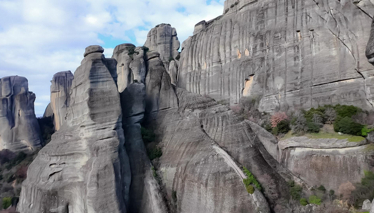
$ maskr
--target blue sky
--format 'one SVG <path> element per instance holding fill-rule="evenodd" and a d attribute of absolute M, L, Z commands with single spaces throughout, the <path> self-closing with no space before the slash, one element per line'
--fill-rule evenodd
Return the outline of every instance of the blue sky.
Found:
<path fill-rule="evenodd" d="M 84 48 L 95 43 L 104 47 L 106 57 L 111 57 L 114 47 L 122 43 L 133 43 L 139 46 L 144 44 L 149 30 L 160 23 L 169 23 L 177 29 L 179 39 L 181 43 L 192 34 L 194 25 L 202 20 L 210 20 L 222 14 L 224 0 L 128 0 L 31 0 L 0 0 L 0 77 L 15 75 L 23 76 L 28 78 L 30 91 L 36 93 L 35 110 L 37 116 L 41 116 L 50 100 L 50 81 L 54 73 L 67 70 L 74 72 L 83 58 Z"/>

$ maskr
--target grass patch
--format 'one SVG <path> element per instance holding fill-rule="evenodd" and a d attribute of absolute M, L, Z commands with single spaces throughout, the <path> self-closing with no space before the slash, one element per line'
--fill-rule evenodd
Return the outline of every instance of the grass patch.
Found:
<path fill-rule="evenodd" d="M 347 134 L 340 135 L 337 133 L 326 133 L 322 132 L 320 133 L 313 133 L 307 134 L 305 135 L 309 138 L 316 139 L 324 139 L 335 138 L 341 140 L 346 139 L 350 142 L 360 142 L 364 140 L 365 140 L 365 138 L 361 136 L 345 135 Z"/>
<path fill-rule="evenodd" d="M 365 140 L 365 138 L 361 136 L 348 135 L 346 134 L 341 135 L 335 132 L 320 132 L 318 133 L 308 133 L 301 136 L 305 136 L 312 139 L 337 139 L 342 140 L 346 139 L 350 142 L 360 142 Z M 283 140 L 290 139 L 290 138 L 299 136 L 300 135 L 296 135 L 291 131 L 290 131 L 280 139 Z M 373 149 L 374 151 L 374 146 Z"/>

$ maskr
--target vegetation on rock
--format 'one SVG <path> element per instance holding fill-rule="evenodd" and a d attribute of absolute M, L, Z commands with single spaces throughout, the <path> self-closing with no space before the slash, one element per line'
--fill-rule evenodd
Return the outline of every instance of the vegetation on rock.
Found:
<path fill-rule="evenodd" d="M 247 168 L 243 167 L 243 170 L 245 174 L 247 177 L 246 179 L 243 179 L 243 182 L 248 192 L 248 193 L 253 194 L 255 189 L 254 189 L 253 185 L 255 185 L 255 186 L 258 190 L 262 190 L 261 186 L 257 180 L 253 175 Z"/>

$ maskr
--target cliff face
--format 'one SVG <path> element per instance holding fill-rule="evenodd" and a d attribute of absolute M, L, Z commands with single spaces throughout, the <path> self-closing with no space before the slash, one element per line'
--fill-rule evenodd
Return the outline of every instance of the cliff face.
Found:
<path fill-rule="evenodd" d="M 110 59 L 104 59 L 103 50 L 100 46 L 91 46 L 86 48 L 85 57 L 75 73 L 71 88 L 70 104 L 67 110 L 67 120 L 52 137 L 52 141 L 43 148 L 28 169 L 27 178 L 23 184 L 20 201 L 18 208 L 20 212 L 34 213 L 47 212 L 60 212 L 64 213 L 71 212 L 126 212 L 131 175 L 126 151 L 124 147 L 124 137 L 122 127 L 122 121 L 120 99 L 115 82 L 111 74 L 113 67 Z"/>
<path fill-rule="evenodd" d="M 295 137 L 278 142 L 279 152 L 278 159 L 280 163 L 290 170 L 295 175 L 302 179 L 310 186 L 316 186 L 323 185 L 327 189 L 339 192 L 341 186 L 347 183 L 355 183 L 360 182 L 362 177 L 364 177 L 364 171 L 371 171 L 374 164 L 374 154 L 372 148 L 374 146 L 365 140 L 361 142 L 349 142 L 348 140 L 328 139 L 312 139 L 305 137 Z"/>
<path fill-rule="evenodd" d="M 0 150 L 4 149 L 8 149 L 14 152 L 23 151 L 29 152 L 37 148 L 41 147 L 42 143 L 39 126 L 35 115 L 34 108 L 35 94 L 28 90 L 28 82 L 26 78 L 18 76 L 12 76 L 10 77 L 5 77 L 0 79 L 0 99 L 1 103 L 0 110 Z"/>
<path fill-rule="evenodd" d="M 62 72 L 59 72 L 54 75 L 51 82 L 51 95 L 50 100 L 51 98 L 50 106 L 54 116 L 54 121 L 55 129 L 56 131 L 60 129 L 64 122 L 66 118 L 66 113 L 70 103 L 70 90 L 74 77 L 71 71 L 66 71 Z M 46 115 L 51 114 L 46 111 Z"/>
<path fill-rule="evenodd" d="M 372 66 L 368 63 L 364 53 L 370 33 L 371 16 L 374 12 L 373 7 L 369 1 L 339 1 L 317 0 L 294 1 L 288 0 L 275 1 L 269 0 L 262 1 L 252 0 L 227 0 L 225 4 L 224 15 L 208 22 L 202 21 L 196 25 L 194 35 L 183 43 L 177 85 L 194 93 L 205 94 L 217 99 L 228 100 L 232 103 L 237 103 L 240 97 L 251 96 L 261 99 L 260 110 L 265 111 L 273 111 L 277 109 L 311 108 L 319 105 L 332 104 L 339 104 L 355 105 L 365 109 L 372 109 L 372 86 L 374 72 Z"/>

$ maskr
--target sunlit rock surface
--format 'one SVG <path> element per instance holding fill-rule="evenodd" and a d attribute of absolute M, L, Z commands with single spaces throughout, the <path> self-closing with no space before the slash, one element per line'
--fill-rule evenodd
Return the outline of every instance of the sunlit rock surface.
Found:
<path fill-rule="evenodd" d="M 71 88 L 70 104 L 67 110 L 67 120 L 52 137 L 52 141 L 43 148 L 28 169 L 27 179 L 23 183 L 18 211 L 24 213 L 57 212 L 61 213 L 76 212 L 106 212 L 121 213 L 126 212 L 126 204 L 129 200 L 128 193 L 130 185 L 131 177 L 127 155 L 124 145 L 124 137 L 122 127 L 122 119 L 120 99 L 115 82 L 112 76 L 113 68 L 111 59 L 105 59 L 102 48 L 98 46 L 90 46 L 86 48 L 85 57 L 75 73 Z"/>

